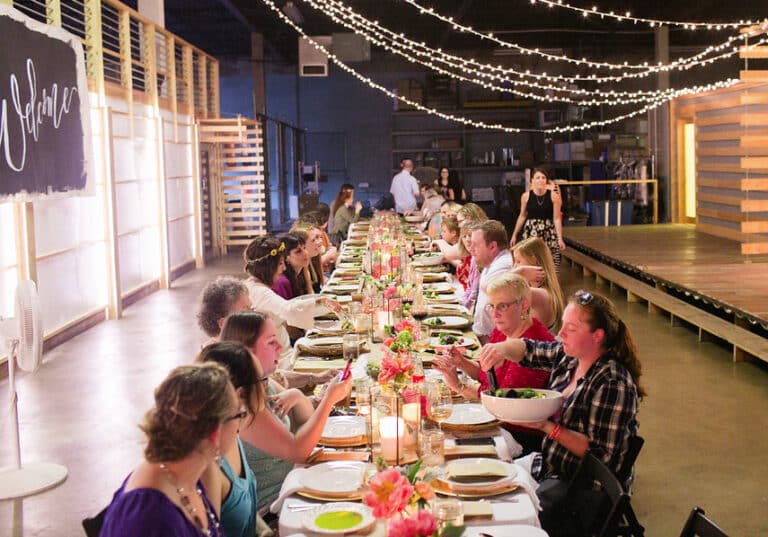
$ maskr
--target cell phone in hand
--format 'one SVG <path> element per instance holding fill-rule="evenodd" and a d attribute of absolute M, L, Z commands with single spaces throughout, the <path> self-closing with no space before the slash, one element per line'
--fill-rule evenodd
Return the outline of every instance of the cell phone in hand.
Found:
<path fill-rule="evenodd" d="M 459 438 L 455 439 L 455 445 L 495 445 L 494 437 L 479 437 L 477 438 Z"/>
<path fill-rule="evenodd" d="M 351 365 L 353 361 L 353 358 L 348 359 L 348 360 L 344 370 L 341 376 L 341 381 L 345 381 L 349 376 L 351 373 Z"/>

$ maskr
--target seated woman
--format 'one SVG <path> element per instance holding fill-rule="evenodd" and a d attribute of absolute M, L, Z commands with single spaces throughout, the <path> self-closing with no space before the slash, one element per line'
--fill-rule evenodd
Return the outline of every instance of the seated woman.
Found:
<path fill-rule="evenodd" d="M 223 452 L 220 464 L 214 463 L 209 465 L 202 478 L 203 483 L 214 506 L 220 514 L 222 528 L 226 537 L 254 537 L 256 533 L 256 526 L 258 499 L 256 475 L 247 464 L 243 441 L 238 436 L 230 448 Z M 209 345 L 203 349 L 196 359 L 197 363 L 216 363 L 225 366 L 240 401 L 241 409 L 238 426 L 238 430 L 252 421 L 253 417 L 265 408 L 265 392 L 261 380 L 263 376 L 246 347 L 240 344 L 231 342 L 220 342 Z"/>
<path fill-rule="evenodd" d="M 510 339 L 484 346 L 480 353 L 480 364 L 483 371 L 501 365 L 507 360 L 529 367 L 545 368 L 550 371 L 548 388 L 563 392 L 564 402 L 561 411 L 550 419 L 523 425 L 540 430 L 548 436 L 542 441 L 541 452 L 528 457 L 532 475 L 539 480 L 551 478 L 547 485 L 540 485 L 539 490 L 543 508 L 542 521 L 548 520 L 562 498 L 582 456 L 588 451 L 608 466 L 614 473 L 618 473 L 628 451 L 630 438 L 638 434 L 637 416 L 639 399 L 646 394 L 640 384 L 641 366 L 634 343 L 628 328 L 620 318 L 613 304 L 605 297 L 585 291 L 578 291 L 570 298 L 562 319 L 563 326 L 559 333 L 561 341 L 539 342 L 528 339 Z"/>
<path fill-rule="evenodd" d="M 141 428 L 147 437 L 143 460 L 131 473 L 116 492 L 106 512 L 104 522 L 99 535 L 103 537 L 123 536 L 176 537 L 224 536 L 218 516 L 200 480 L 207 467 L 221 452 L 228 452 L 236 443 L 237 430 L 240 420 L 240 402 L 224 368 L 215 364 L 180 366 L 171 372 L 154 392 L 155 407 L 146 414 Z"/>
<path fill-rule="evenodd" d="M 318 442 L 329 414 L 334 404 L 344 398 L 350 392 L 351 380 L 341 381 L 337 377 L 332 380 L 316 408 L 301 392 L 295 389 L 286 390 L 271 380 L 266 385 L 267 408 L 253 416 L 252 420 L 244 424 L 240 431 L 241 438 L 246 441 L 245 449 L 247 462 L 255 474 L 258 484 L 260 510 L 277 498 L 282 482 L 294 463 L 304 462 Z M 222 339 L 237 341 L 246 345 L 260 365 L 266 379 L 274 371 L 277 364 L 280 348 L 274 324 L 267 316 L 254 312 L 242 312 L 230 316 L 225 323 L 222 333 Z"/>
<path fill-rule="evenodd" d="M 468 310 L 472 311 L 479 291 L 480 271 L 474 261 L 473 257 L 469 254 L 471 243 L 471 236 L 472 232 L 470 228 L 473 223 L 480 222 L 488 220 L 487 214 L 481 207 L 473 203 L 467 203 L 461 207 L 456 216 L 459 226 L 462 230 L 462 238 L 463 246 L 467 253 L 467 257 L 462 257 L 462 261 L 457 268 L 458 279 L 461 281 L 463 272 L 467 274 L 464 298 L 463 303 Z"/>
<path fill-rule="evenodd" d="M 322 243 L 321 252 L 322 270 L 329 270 L 329 268 L 335 261 L 338 254 L 336 247 L 332 245 L 328 236 L 328 224 L 330 216 L 330 207 L 324 203 L 319 203 L 315 210 L 306 213 L 298 218 L 292 227 L 291 232 L 297 227 L 318 228 Z"/>
<path fill-rule="evenodd" d="M 553 332 L 558 327 L 564 306 L 563 296 L 550 250 L 542 239 L 534 237 L 516 243 L 512 250 L 514 268 L 525 266 L 536 266 L 543 269 L 543 279 L 536 274 L 531 274 L 537 278 L 529 280 L 532 290 L 532 314 Z"/>
<path fill-rule="evenodd" d="M 488 296 L 488 306 L 495 327 L 489 338 L 489 342 L 494 343 L 511 338 L 525 338 L 538 341 L 554 341 L 554 337 L 541 322 L 531 316 L 530 306 L 531 290 L 524 278 L 516 274 L 508 273 L 498 276 L 489 282 L 486 289 Z M 478 398 L 480 393 L 489 389 L 487 374 L 479 368 L 479 363 L 466 357 L 459 347 L 452 346 L 444 351 L 442 356 L 434 357 L 434 366 L 442 372 L 449 387 L 457 393 L 467 398 Z M 499 388 L 541 388 L 545 386 L 549 377 L 547 370 L 524 367 L 508 361 L 494 369 Z M 541 447 L 541 434 L 526 428 L 513 427 L 514 437 L 523 447 L 525 454 Z M 461 370 L 470 377 L 479 381 L 480 385 L 469 386 L 459 382 L 457 368 Z"/>
<path fill-rule="evenodd" d="M 323 246 L 322 231 L 316 224 L 305 221 L 296 221 L 289 232 L 301 238 L 305 241 L 305 247 L 309 258 L 309 262 L 305 276 L 308 280 L 308 284 L 314 293 L 319 293 L 325 282 L 322 257 Z"/>
<path fill-rule="evenodd" d="M 272 286 L 272 290 L 286 300 L 296 297 L 314 293 L 309 283 L 308 269 L 310 258 L 305 246 L 305 239 L 293 233 L 286 233 L 277 237 L 285 247 L 285 270 L 275 280 Z"/>
<path fill-rule="evenodd" d="M 354 203 L 354 191 L 342 191 L 340 194 L 340 203 L 334 215 L 333 223 L 333 227 L 331 231 L 331 239 L 336 247 L 342 241 L 347 239 L 348 231 L 350 224 L 358 220 L 360 211 L 362 210 L 362 205 L 359 201 Z"/>
<path fill-rule="evenodd" d="M 342 311 L 340 305 L 326 297 L 315 295 L 304 296 L 286 300 L 270 289 L 274 281 L 285 269 L 285 244 L 270 236 L 261 236 L 253 240 L 244 250 L 245 270 L 249 277 L 245 282 L 254 309 L 270 316 L 277 327 L 278 341 L 281 348 L 280 365 L 282 369 L 291 369 L 292 350 L 286 325 L 306 330 L 314 326 L 314 318 L 329 311 Z"/>
<path fill-rule="evenodd" d="M 251 302 L 248 290 L 242 280 L 229 276 L 219 276 L 213 281 L 208 283 L 202 291 L 197 313 L 197 324 L 210 339 L 203 346 L 218 342 L 221 329 L 227 317 L 236 312 L 251 310 Z M 306 373 L 283 369 L 279 369 L 273 376 L 284 386 L 288 388 L 303 388 L 327 382 L 337 374 L 333 369 L 322 373 Z"/>

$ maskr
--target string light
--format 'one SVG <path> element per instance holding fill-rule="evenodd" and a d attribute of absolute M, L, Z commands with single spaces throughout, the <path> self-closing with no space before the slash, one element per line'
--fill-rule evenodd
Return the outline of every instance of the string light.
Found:
<path fill-rule="evenodd" d="M 327 14 L 330 10 L 344 15 L 355 28 L 362 25 L 369 29 L 375 29 L 380 32 L 396 47 L 405 48 L 413 52 L 422 52 L 429 57 L 431 61 L 438 61 L 465 72 L 469 72 L 483 78 L 490 78 L 501 82 L 516 83 L 525 78 L 553 80 L 570 84 L 579 81 L 586 81 L 598 83 L 617 82 L 627 79 L 640 78 L 669 70 L 662 67 L 648 66 L 646 71 L 631 73 L 624 72 L 619 76 L 577 75 L 573 76 L 551 75 L 518 71 L 512 68 L 506 68 L 487 64 L 449 54 L 439 49 L 430 49 L 424 42 L 418 43 L 408 38 L 402 33 L 396 33 L 360 15 L 338 0 L 304 0 L 309 4 Z M 686 70 L 696 66 L 703 66 L 728 57 L 738 54 L 738 47 L 732 47 L 731 50 L 714 58 L 705 58 L 683 65 L 676 66 L 675 70 Z M 711 48 L 707 51 L 719 51 L 725 48 L 725 43 Z M 562 89 L 551 85 L 548 89 L 554 91 L 562 91 Z M 519 79 L 510 79 L 509 75 L 516 75 Z M 358 28 L 358 33 L 365 34 Z"/>
<path fill-rule="evenodd" d="M 318 10 L 320 3 L 327 8 L 322 11 L 336 22 L 351 29 L 372 43 L 382 47 L 386 50 L 404 57 L 410 62 L 420 64 L 440 73 L 479 85 L 485 88 L 546 102 L 564 102 L 584 106 L 605 105 L 614 106 L 639 103 L 647 103 L 655 99 L 667 97 L 677 91 L 686 91 L 690 88 L 629 92 L 565 88 L 558 86 L 520 80 L 499 76 L 491 76 L 486 78 L 501 80 L 516 86 L 520 85 L 551 92 L 544 95 L 496 85 L 483 79 L 471 78 L 455 72 L 445 70 L 433 61 L 438 61 L 417 48 L 406 45 L 401 33 L 398 39 L 393 39 L 379 31 L 372 22 L 356 14 L 338 8 L 327 0 L 304 0 Z M 448 61 L 442 61 L 460 72 L 477 72 L 471 68 Z M 569 94 L 592 96 L 586 99 L 570 99 Z M 391 35 L 395 33 L 382 27 L 380 28 Z M 768 40 L 763 40 L 750 46 L 756 46 Z M 404 52 L 405 48 L 417 57 Z M 359 23 L 352 22 L 357 15 Z M 733 54 L 738 48 L 726 54 Z M 719 58 L 711 58 L 710 63 Z M 427 56 L 424 60 L 418 58 Z"/>
<path fill-rule="evenodd" d="M 398 95 L 361 74 L 343 62 L 333 54 L 306 34 L 303 29 L 287 17 L 275 4 L 273 0 L 262 0 L 283 22 L 290 26 L 310 43 L 314 48 L 327 56 L 330 61 L 368 86 L 381 92 L 388 96 L 424 112 L 446 120 L 477 128 L 496 130 L 510 133 L 533 132 L 548 134 L 571 132 L 605 126 L 625 120 L 647 112 L 659 106 L 672 99 L 684 94 L 695 94 L 728 87 L 738 83 L 739 79 L 731 79 L 693 88 L 689 88 L 685 91 L 679 91 L 665 98 L 656 100 L 641 108 L 626 114 L 607 119 L 574 126 L 565 126 L 548 129 L 532 129 L 508 127 L 499 123 L 491 124 L 439 111 Z"/>
<path fill-rule="evenodd" d="M 402 0 L 419 10 L 420 14 L 431 16 L 451 25 L 454 30 L 474 35 L 484 40 L 488 40 L 502 47 L 520 51 L 521 53 L 537 55 L 552 61 L 566 62 L 571 64 L 587 66 L 592 68 L 623 69 L 629 69 L 648 70 L 648 64 L 631 64 L 627 63 L 619 64 L 574 58 L 567 56 L 548 53 L 535 49 L 526 48 L 516 43 L 505 41 L 495 36 L 490 32 L 486 33 L 475 30 L 471 27 L 462 25 L 449 17 L 438 13 L 434 8 L 426 7 L 413 0 Z M 679 59 L 667 64 L 662 63 L 655 66 L 660 69 L 671 70 L 697 60 L 713 52 L 726 48 L 736 41 L 743 39 L 743 35 L 732 35 L 725 42 L 711 46 L 691 57 Z"/>
<path fill-rule="evenodd" d="M 613 19 L 622 22 L 626 22 L 647 24 L 652 28 L 665 27 L 679 27 L 688 30 L 701 30 L 718 31 L 734 29 L 751 26 L 760 22 L 760 20 L 741 20 L 737 22 L 708 22 L 676 21 L 638 17 L 635 17 L 628 11 L 623 14 L 612 11 L 608 12 L 603 12 L 598 10 L 597 6 L 587 9 L 574 6 L 567 3 L 562 0 L 530 0 L 531 4 L 541 3 L 550 7 L 564 8 L 582 14 L 584 18 L 593 15 L 598 16 L 602 19 L 607 18 Z"/>

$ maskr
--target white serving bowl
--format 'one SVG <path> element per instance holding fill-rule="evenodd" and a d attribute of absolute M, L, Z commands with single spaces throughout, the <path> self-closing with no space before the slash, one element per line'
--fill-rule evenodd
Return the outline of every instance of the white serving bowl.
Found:
<path fill-rule="evenodd" d="M 428 266 L 433 266 L 440 265 L 443 261 L 443 255 L 438 253 L 434 255 L 425 256 L 421 254 L 417 254 L 414 258 L 413 261 L 415 265 Z"/>
<path fill-rule="evenodd" d="M 557 412 L 561 408 L 563 398 L 562 393 L 553 390 L 535 389 L 537 393 L 544 394 L 546 398 L 527 399 L 498 397 L 482 392 L 481 397 L 481 402 L 488 411 L 501 421 L 521 423 L 542 421 L 547 419 Z"/>
<path fill-rule="evenodd" d="M 414 214 L 416 215 L 408 215 L 404 216 L 404 217 L 407 222 L 416 223 L 422 222 L 425 220 L 424 219 L 423 215 L 419 214 Z"/>

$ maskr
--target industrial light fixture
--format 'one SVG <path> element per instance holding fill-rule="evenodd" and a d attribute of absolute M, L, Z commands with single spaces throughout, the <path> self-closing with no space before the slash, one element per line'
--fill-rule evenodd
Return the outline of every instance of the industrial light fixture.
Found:
<path fill-rule="evenodd" d="M 299 25 L 303 24 L 304 20 L 302 15 L 298 8 L 293 1 L 289 0 L 282 6 L 282 11 L 290 20 Z"/>

